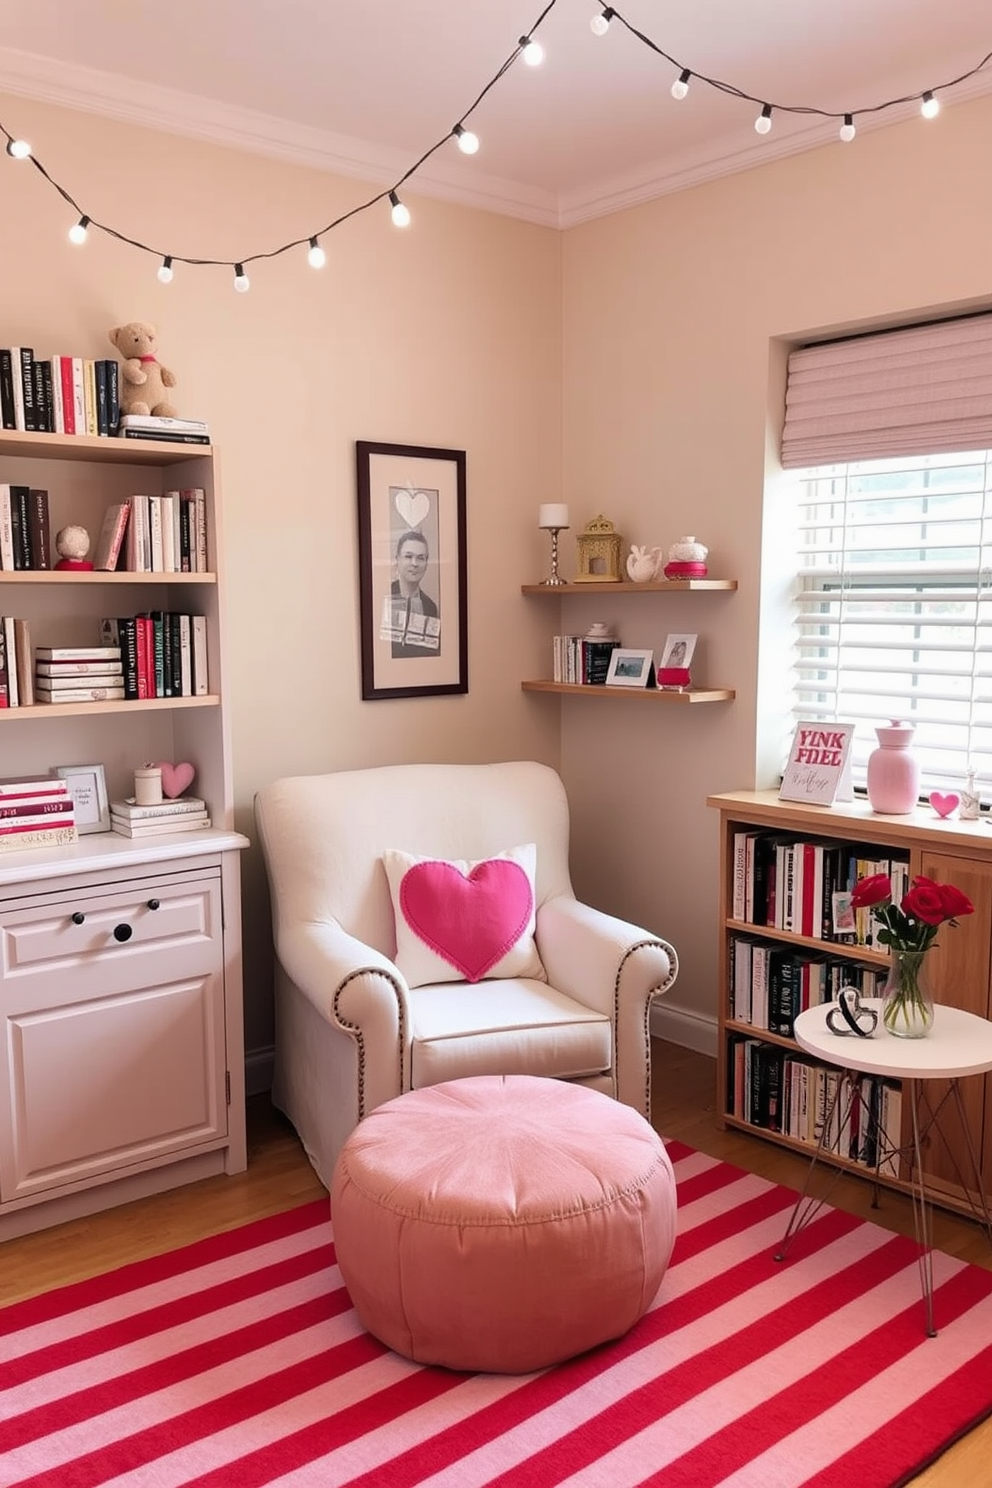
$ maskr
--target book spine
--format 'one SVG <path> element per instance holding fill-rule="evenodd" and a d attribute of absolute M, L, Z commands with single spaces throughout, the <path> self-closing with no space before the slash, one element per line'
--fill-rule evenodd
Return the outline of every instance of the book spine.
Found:
<path fill-rule="evenodd" d="M 111 815 L 111 826 L 114 831 L 129 837 L 147 837 L 202 830 L 211 827 L 210 816 L 181 817 L 159 822 L 132 823 L 126 819 Z"/>
<path fill-rule="evenodd" d="M 33 661 L 28 620 L 21 618 L 14 618 L 14 648 L 19 702 L 21 706 L 31 706 L 34 701 L 34 688 Z"/>
<path fill-rule="evenodd" d="M 117 361 L 113 359 L 107 359 L 104 364 L 106 377 L 108 433 L 115 434 L 117 430 L 119 417 L 119 366 Z"/>
<path fill-rule="evenodd" d="M 72 358 L 65 356 L 58 357 L 61 394 L 61 402 L 63 421 L 63 432 L 70 434 L 76 434 L 75 417 L 75 405 L 73 387 L 73 379 Z"/>
<path fill-rule="evenodd" d="M 63 704 L 94 701 L 123 700 L 125 695 L 123 685 L 115 685 L 51 689 L 39 687 L 36 692 L 34 700 L 40 704 Z"/>
<path fill-rule="evenodd" d="M 210 436 L 193 432 L 127 427 L 117 429 L 118 437 L 125 439 L 135 439 L 148 440 L 156 442 L 192 444 L 206 447 L 210 442 Z"/>
<path fill-rule="evenodd" d="M 65 825 L 33 828 L 7 834 L 0 834 L 0 854 L 11 851 L 71 844 L 79 840 L 76 825 Z"/>
<path fill-rule="evenodd" d="M 203 799 L 189 797 L 163 801 L 157 805 L 141 806 L 127 802 L 111 802 L 112 815 L 135 822 L 150 820 L 154 821 L 177 816 L 198 815 L 207 812 Z"/>
<path fill-rule="evenodd" d="M 33 348 L 19 347 L 21 385 L 24 410 L 24 427 L 26 431 L 37 432 L 37 427 L 32 369 L 34 358 Z"/>
<path fill-rule="evenodd" d="M 12 351 L 8 348 L 0 349 L 0 420 L 4 429 L 12 430 L 16 428 L 16 424 L 12 367 Z"/>
<path fill-rule="evenodd" d="M 93 436 L 97 435 L 98 430 L 96 377 L 96 365 L 94 359 L 84 359 L 83 366 L 85 413 L 85 425 L 87 434 Z"/>
<path fill-rule="evenodd" d="M 137 622 L 134 617 L 121 617 L 117 622 L 118 633 L 120 637 L 124 695 L 125 699 L 136 700 L 141 696 L 139 687 Z"/>
<path fill-rule="evenodd" d="M 52 432 L 65 433 L 64 413 L 62 391 L 61 356 L 53 356 L 49 360 L 51 387 L 52 417 Z"/>
<path fill-rule="evenodd" d="M 148 497 L 149 521 L 150 572 L 164 572 L 164 547 L 162 513 L 162 499 L 160 495 L 153 494 Z"/>
<path fill-rule="evenodd" d="M 196 488 L 194 492 L 195 525 L 196 545 L 196 557 L 195 572 L 205 573 L 209 571 L 205 493 L 202 488 Z"/>
<path fill-rule="evenodd" d="M 192 643 L 192 687 L 194 696 L 204 696 L 209 693 L 208 656 L 206 617 L 201 615 L 192 615 L 190 619 Z"/>
<path fill-rule="evenodd" d="M 184 491 L 180 493 L 180 572 L 191 572 L 193 565 L 193 538 L 192 503 L 188 492 Z"/>
<path fill-rule="evenodd" d="M 15 570 L 29 570 L 31 565 L 30 560 L 30 535 L 28 523 L 29 499 L 29 487 L 12 484 L 10 488 L 14 564 Z"/>
<path fill-rule="evenodd" d="M 0 709 L 7 709 L 10 705 L 7 655 L 5 627 L 0 619 Z"/>
<path fill-rule="evenodd" d="M 37 431 L 46 432 L 50 431 L 50 425 L 44 373 L 45 365 L 42 361 L 34 360 L 31 366 L 31 375 L 33 394 L 35 406 L 35 423 Z"/>
<path fill-rule="evenodd" d="M 178 696 L 193 696 L 192 622 L 190 615 L 182 613 L 177 616 L 178 626 L 179 686 Z"/>
<path fill-rule="evenodd" d="M 51 824 L 57 825 L 62 824 L 65 818 L 74 819 L 74 802 L 69 796 L 57 801 L 19 804 L 0 804 L 0 831 L 16 828 L 20 828 Z"/>
<path fill-rule="evenodd" d="M 13 527 L 10 484 L 0 482 L 0 570 L 13 571 L 15 567 Z"/>
<path fill-rule="evenodd" d="M 73 407 L 75 426 L 75 433 L 80 434 L 87 434 L 85 398 L 85 385 L 83 359 L 74 356 L 71 360 L 72 370 Z"/>
<path fill-rule="evenodd" d="M 29 494 L 29 508 L 28 513 L 29 541 L 32 569 L 39 571 L 51 569 L 50 543 L 49 492 L 44 489 L 30 489 Z"/>
<path fill-rule="evenodd" d="M 122 675 L 122 661 L 100 661 L 73 663 L 50 662 L 36 659 L 36 673 L 39 678 L 65 679 L 71 680 L 84 676 L 90 685 L 97 685 L 88 680 L 94 678 L 99 685 Z"/>

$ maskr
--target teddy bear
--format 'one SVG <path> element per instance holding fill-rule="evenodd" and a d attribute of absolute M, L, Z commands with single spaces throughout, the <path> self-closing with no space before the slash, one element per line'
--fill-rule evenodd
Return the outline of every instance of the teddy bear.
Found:
<path fill-rule="evenodd" d="M 165 390 L 176 386 L 175 374 L 159 363 L 156 356 L 157 345 L 156 328 L 150 323 L 132 322 L 112 329 L 109 333 L 110 342 L 122 356 L 119 401 L 121 414 L 149 415 L 177 417 L 177 409 L 168 401 Z"/>

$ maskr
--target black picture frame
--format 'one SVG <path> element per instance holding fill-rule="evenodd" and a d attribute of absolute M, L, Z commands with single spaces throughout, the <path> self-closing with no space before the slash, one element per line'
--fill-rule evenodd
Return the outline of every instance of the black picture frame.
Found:
<path fill-rule="evenodd" d="M 361 654 L 361 693 L 363 701 L 468 693 L 466 490 L 466 452 L 459 450 L 356 440 Z"/>

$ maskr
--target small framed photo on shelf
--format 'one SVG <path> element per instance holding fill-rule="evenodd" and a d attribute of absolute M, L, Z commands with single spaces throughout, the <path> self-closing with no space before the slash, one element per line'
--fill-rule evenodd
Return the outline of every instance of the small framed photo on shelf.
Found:
<path fill-rule="evenodd" d="M 357 466 L 362 699 L 367 700 L 467 693 L 466 456 L 465 451 L 357 441 Z"/>
<path fill-rule="evenodd" d="M 697 634 L 669 634 L 666 639 L 662 656 L 659 665 L 659 669 L 689 669 L 697 640 Z"/>
<path fill-rule="evenodd" d="M 652 650 L 634 650 L 617 647 L 611 653 L 605 684 L 637 688 L 645 688 L 648 684 L 652 670 L 653 654 Z"/>
<path fill-rule="evenodd" d="M 108 795 L 103 764 L 61 766 L 55 767 L 53 773 L 67 782 L 68 792 L 74 802 L 76 827 L 79 834 L 109 832 L 111 828 Z"/>

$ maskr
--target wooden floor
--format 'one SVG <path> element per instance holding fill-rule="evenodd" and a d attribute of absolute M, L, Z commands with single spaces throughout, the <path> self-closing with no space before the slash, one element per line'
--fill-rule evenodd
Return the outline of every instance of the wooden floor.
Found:
<path fill-rule="evenodd" d="M 249 1101 L 249 1167 L 244 1175 L 214 1178 L 0 1245 L 0 1305 L 152 1255 L 326 1195 L 304 1155 L 293 1130 L 262 1096 Z M 662 1134 L 787 1186 L 801 1187 L 807 1165 L 803 1158 L 743 1133 L 717 1130 L 715 1116 L 715 1064 L 710 1058 L 655 1040 L 653 1124 Z M 970 1433 L 913 1481 L 916 1488 L 956 1488 L 990 1482 L 992 1419 Z M 879 1208 L 872 1209 L 869 1183 L 844 1175 L 830 1194 L 830 1202 L 897 1232 L 914 1233 L 910 1200 L 886 1191 Z M 936 1246 L 992 1270 L 992 1249 L 977 1224 L 942 1211 L 934 1211 Z"/>

